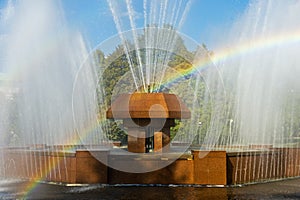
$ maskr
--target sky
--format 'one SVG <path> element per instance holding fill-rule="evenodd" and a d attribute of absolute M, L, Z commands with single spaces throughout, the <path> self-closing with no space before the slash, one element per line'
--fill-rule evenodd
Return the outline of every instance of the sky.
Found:
<path fill-rule="evenodd" d="M 210 50 L 217 46 L 215 37 L 220 37 L 224 31 L 229 29 L 234 22 L 245 10 L 249 4 L 249 0 L 193 0 L 190 9 L 187 14 L 186 19 L 182 27 L 179 31 L 184 34 L 190 37 L 200 44 L 205 43 Z M 106 0 L 62 0 L 62 5 L 65 15 L 67 21 L 71 27 L 80 31 L 90 42 L 90 46 L 95 46 L 108 38 L 117 34 L 117 30 L 113 18 Z M 143 9 L 142 0 L 132 0 L 134 8 L 138 16 L 143 17 Z M 137 20 L 136 28 L 142 28 L 144 24 L 138 22 L 143 20 Z"/>
<path fill-rule="evenodd" d="M 244 13 L 248 6 L 250 0 L 178 0 L 176 1 L 191 2 L 191 6 L 187 13 L 186 18 L 179 31 L 194 40 L 199 44 L 204 44 L 212 51 L 216 48 L 225 31 L 229 31 L 233 23 Z M 116 35 L 118 32 L 111 12 L 107 0 L 50 0 L 53 1 L 57 1 L 60 6 L 67 25 L 71 30 L 78 31 L 82 34 L 89 46 L 92 49 L 107 39 Z M 143 0 L 131 0 L 135 15 L 136 28 L 140 28 L 144 27 L 144 17 Z M 0 19 L 4 16 L 1 12 L 5 9 L 9 1 L 16 2 L 24 0 L 0 0 Z M 6 27 L 10 24 L 0 24 L 0 37 L 2 32 L 5 32 Z M 119 4 L 126 8 L 125 4 L 125 0 L 114 0 Z M 147 0 L 148 3 L 154 1 L 161 2 L 160 0 Z M 127 26 L 123 31 L 130 30 L 130 26 Z M 5 49 L 0 49 L 0 55 L 4 50 Z M 176 0 L 168 0 L 169 3 Z M 128 19 L 128 13 L 127 16 L 121 16 Z M 123 13 L 117 13 L 121 15 Z"/>

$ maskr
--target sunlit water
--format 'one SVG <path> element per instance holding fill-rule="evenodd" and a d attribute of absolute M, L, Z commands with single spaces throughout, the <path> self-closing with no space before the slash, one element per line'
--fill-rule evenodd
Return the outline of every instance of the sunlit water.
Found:
<path fill-rule="evenodd" d="M 232 108 L 229 113 L 230 118 L 228 122 L 230 126 L 229 139 L 222 142 L 228 145 L 270 144 L 279 147 L 289 144 L 295 144 L 292 138 L 299 136 L 299 124 L 294 122 L 299 120 L 299 108 L 300 86 L 298 76 L 300 72 L 300 60 L 296 53 L 300 51 L 300 43 L 299 36 L 300 28 L 299 17 L 300 1 L 253 1 L 245 12 L 236 22 L 224 42 L 229 49 L 221 51 L 223 58 L 219 60 L 220 65 L 220 69 L 227 92 L 227 96 L 229 104 Z"/>
<path fill-rule="evenodd" d="M 179 130 L 176 140 L 189 144 L 195 141 L 201 149 L 219 149 L 232 150 L 233 145 L 237 151 L 252 144 L 267 145 L 278 148 L 289 147 L 300 147 L 297 138 L 299 134 L 299 103 L 300 85 L 298 76 L 300 60 L 298 54 L 300 50 L 299 39 L 300 2 L 296 1 L 253 1 L 248 9 L 232 28 L 224 40 L 224 44 L 209 61 L 197 60 L 207 56 L 207 51 L 202 48 L 196 48 L 193 41 L 187 37 L 183 38 L 193 44 L 194 57 L 189 60 L 196 69 L 190 80 L 173 82 L 168 85 L 168 80 L 170 53 L 177 53 L 174 43 L 191 5 L 189 1 L 144 1 L 144 26 L 156 24 L 157 28 L 150 26 L 144 29 L 138 29 L 135 24 L 133 3 L 128 0 L 124 2 L 128 18 L 123 19 L 117 1 L 107 1 L 118 32 L 118 42 L 112 46 L 122 45 L 131 70 L 123 78 L 133 85 L 132 92 L 145 89 L 150 83 L 152 92 L 156 92 L 154 86 L 159 87 L 165 84 L 183 99 L 192 112 L 192 119 Z M 37 1 L 9 1 L 0 22 L 3 27 L 7 27 L 7 31 L 1 35 L 1 51 L 1 60 L 5 60 L 1 68 L 10 80 L 12 90 L 5 98 L 7 102 L 0 101 L 0 117 L 7 116 L 0 124 L 1 135 L 0 140 L 1 146 L 23 146 L 39 144 L 56 145 L 96 145 L 106 142 L 107 124 L 105 120 L 105 112 L 108 107 L 101 83 L 101 72 L 96 69 L 88 48 L 80 33 L 69 29 L 64 19 L 62 7 L 55 1 Z M 201 103 L 202 109 L 211 110 L 209 120 L 201 122 L 208 132 L 202 133 L 199 124 L 200 113 L 194 111 L 198 111 Z M 137 66 L 134 65 L 129 53 L 136 49 Z M 144 42 L 139 42 L 138 37 L 142 31 L 147 36 Z M 146 48 L 146 60 L 141 58 L 141 48 Z M 116 97 L 122 90 L 121 83 L 114 91 Z M 59 187 L 67 196 L 69 191 L 76 191 L 63 187 Z M 19 127 L 18 134 L 10 130 L 12 125 Z M 207 189 L 191 187 L 186 190 L 202 191 Z M 194 136 L 200 132 L 203 137 L 194 141 Z M 99 190 L 113 190 L 109 187 L 95 189 L 95 194 Z M 73 150 L 72 147 L 62 146 L 65 151 Z M 39 185 L 49 189 L 58 186 Z M 217 189 L 227 194 L 230 189 Z M 106 46 L 105 42 L 99 45 L 100 50 Z M 99 113 L 97 108 L 100 101 L 102 107 Z M 181 187 L 175 189 L 168 187 L 170 191 L 181 190 Z M 10 98 L 11 93 L 19 97 L 15 99 Z M 0 162 L 2 168 L 10 163 Z M 155 54 L 157 49 L 166 51 L 159 51 L 160 55 Z M 163 26 L 169 23 L 173 28 Z M 204 93 L 201 93 L 201 87 L 205 87 Z M 209 68 L 205 74 L 201 70 Z M 10 114 L 19 118 L 10 118 Z M 187 90 L 178 91 L 180 87 Z M 133 45 L 127 44 L 128 39 Z M 57 151 L 53 148 L 48 151 Z M 24 183 L 15 183 L 20 186 Z M 96 90 L 100 96 L 95 95 Z"/>

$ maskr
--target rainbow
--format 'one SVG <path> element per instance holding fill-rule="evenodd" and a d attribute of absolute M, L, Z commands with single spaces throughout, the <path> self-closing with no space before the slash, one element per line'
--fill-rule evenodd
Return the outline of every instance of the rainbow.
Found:
<path fill-rule="evenodd" d="M 22 198 L 22 199 L 26 199 L 27 196 L 42 182 L 43 182 L 44 178 L 54 169 L 63 161 L 63 156 L 62 158 L 58 158 L 52 161 L 44 172 L 42 172 L 42 176 L 39 177 L 41 178 L 37 178 L 32 181 L 29 181 L 25 188 L 25 192 Z M 76 150 L 75 147 L 77 144 L 82 144 L 81 141 L 81 140 L 85 138 L 92 132 L 101 126 L 102 122 L 101 121 L 105 121 L 107 119 L 103 119 L 100 121 L 97 121 L 97 123 L 91 123 L 86 129 L 79 137 L 78 134 L 74 134 L 72 139 L 69 141 L 67 142 L 72 145 L 62 145 L 67 147 L 62 149 L 62 151 L 66 152 L 70 151 L 74 151 Z"/>
<path fill-rule="evenodd" d="M 171 84 L 180 80 L 184 76 L 190 75 L 197 74 L 208 68 L 210 66 L 211 62 L 215 63 L 219 63 L 227 59 L 239 56 L 253 52 L 277 46 L 283 46 L 292 44 L 300 42 L 300 29 L 295 31 L 285 32 L 281 34 L 275 35 L 267 38 L 263 37 L 241 43 L 229 49 L 223 49 L 217 50 L 214 56 L 207 60 L 200 60 L 195 62 L 191 68 L 173 76 L 171 76 L 163 82 L 163 85 Z M 43 172 L 43 177 L 34 181 L 29 183 L 26 187 L 25 191 L 24 198 L 30 194 L 43 179 L 45 177 L 57 166 L 60 160 L 55 161 L 57 162 L 52 162 L 51 166 L 48 167 L 48 170 Z M 101 121 L 105 119 L 101 119 L 97 124 L 90 124 L 80 137 L 75 134 L 74 138 L 71 140 L 71 144 L 77 145 L 81 138 L 85 138 L 97 128 L 101 125 Z M 73 146 L 63 150 L 67 151 L 74 151 Z"/>
<path fill-rule="evenodd" d="M 194 75 L 198 74 L 202 72 L 211 66 L 218 66 L 218 63 L 223 63 L 226 59 L 233 58 L 239 56 L 244 55 L 261 50 L 267 49 L 278 46 L 285 46 L 300 42 L 300 30 L 290 31 L 284 32 L 280 34 L 276 34 L 271 37 L 262 37 L 240 43 L 234 46 L 234 45 L 230 48 L 226 48 L 217 50 L 214 55 L 210 57 L 210 59 L 195 60 L 192 67 L 186 70 L 182 71 L 178 74 L 169 76 L 161 85 L 167 86 L 177 82 L 181 80 L 185 76 Z M 159 85 L 153 90 L 159 90 Z"/>
<path fill-rule="evenodd" d="M 222 49 L 218 51 L 217 50 L 216 56 L 212 58 L 212 61 L 216 63 L 227 59 L 227 58 L 239 56 L 260 50 L 278 46 L 285 46 L 290 45 L 294 43 L 300 42 L 300 28 L 299 30 L 287 31 L 280 34 L 274 34 L 273 36 L 267 37 L 261 37 L 253 39 L 237 45 L 232 48 L 228 49 Z"/>

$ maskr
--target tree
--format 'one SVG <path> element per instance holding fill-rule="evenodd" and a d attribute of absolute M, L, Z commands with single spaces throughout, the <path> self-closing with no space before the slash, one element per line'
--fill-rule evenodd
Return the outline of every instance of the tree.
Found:
<path fill-rule="evenodd" d="M 117 46 L 115 50 L 105 58 L 104 54 L 98 49 L 95 54 L 96 60 L 99 66 L 99 70 L 102 78 L 101 83 L 104 87 L 105 101 L 107 105 L 111 105 L 113 91 L 118 94 L 128 90 L 129 86 L 128 84 L 132 78 L 131 76 L 125 77 L 123 76 L 128 72 L 133 72 L 137 79 L 142 79 L 139 75 L 140 69 L 139 62 L 142 62 L 142 69 L 145 74 L 145 66 L 147 61 L 146 56 L 150 56 L 148 63 L 150 58 L 157 60 L 150 60 L 150 63 L 154 64 L 159 63 L 164 63 L 171 69 L 181 76 L 177 78 L 175 82 L 168 83 L 168 87 L 172 89 L 172 84 L 176 84 L 180 83 L 177 89 L 178 97 L 185 97 L 187 104 L 192 105 L 193 103 L 193 91 L 187 91 L 186 86 L 195 84 L 194 75 L 189 73 L 192 70 L 194 57 L 198 54 L 200 50 L 205 51 L 205 48 L 200 46 L 195 52 L 190 52 L 185 45 L 183 40 L 177 32 L 173 29 L 157 29 L 151 25 L 151 30 L 145 28 L 143 35 L 139 35 L 138 42 L 147 48 L 145 36 L 151 34 L 153 40 L 157 38 L 159 39 L 158 43 L 165 39 L 164 36 L 171 36 L 176 41 L 172 41 L 172 45 L 168 44 L 171 49 L 149 49 L 143 48 L 139 49 L 135 49 L 133 44 L 128 41 L 125 43 L 133 50 L 129 52 L 125 52 L 125 47 L 122 45 Z M 198 121 L 203 122 L 204 126 L 201 127 L 198 138 L 202 138 L 208 128 L 211 111 L 200 99 L 197 112 L 200 113 Z M 108 132 L 108 138 L 115 140 L 120 140 L 125 141 L 126 134 L 119 126 L 118 122 L 111 122 L 109 131 Z M 197 89 L 201 99 L 204 99 L 205 87 L 203 80 L 200 80 L 200 85 Z M 179 120 L 176 120 L 176 125 L 171 130 L 172 138 L 183 125 Z M 164 75 L 165 80 L 171 79 L 175 75 L 168 71 Z M 204 53 L 200 55 L 202 59 L 209 59 L 209 56 Z M 157 92 L 164 90 L 162 86 L 154 91 Z M 122 87 L 116 88 L 117 83 Z M 188 129 L 185 133 L 179 133 L 182 134 L 188 134 Z M 158 71 L 159 75 L 163 72 Z M 129 64 L 129 63 L 131 63 L 131 69 Z"/>

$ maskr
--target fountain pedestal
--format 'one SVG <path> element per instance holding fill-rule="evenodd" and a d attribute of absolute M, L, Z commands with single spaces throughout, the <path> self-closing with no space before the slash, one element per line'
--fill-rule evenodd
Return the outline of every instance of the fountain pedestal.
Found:
<path fill-rule="evenodd" d="M 159 152 L 165 152 L 169 151 L 170 145 L 170 128 L 175 126 L 175 119 L 185 119 L 190 118 L 191 114 L 189 110 L 179 98 L 175 94 L 159 93 L 135 93 L 131 94 L 122 94 L 115 100 L 107 111 L 106 116 L 109 119 L 122 119 L 124 127 L 127 129 L 128 135 L 128 151 L 136 153 Z"/>

